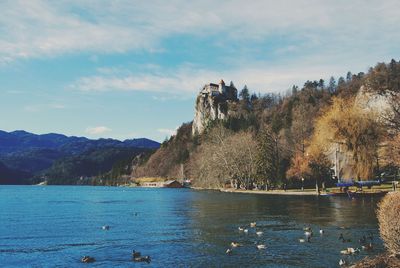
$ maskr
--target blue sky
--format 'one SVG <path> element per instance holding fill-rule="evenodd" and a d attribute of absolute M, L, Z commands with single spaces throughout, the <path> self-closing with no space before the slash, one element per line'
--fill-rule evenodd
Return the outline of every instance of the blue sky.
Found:
<path fill-rule="evenodd" d="M 146 137 L 161 141 L 184 122 L 192 121 L 195 95 L 204 83 L 217 82 L 222 78 L 227 82 L 232 80 L 240 90 L 246 83 L 251 90 L 261 92 L 286 92 L 293 84 L 302 85 L 304 81 L 343 75 L 348 71 L 356 72 L 365 71 L 377 62 L 388 61 L 392 58 L 399 60 L 400 30 L 399 1 L 344 1 L 288 0 L 274 1 L 176 1 L 26 1 L 4 0 L 0 2 L 0 129 L 8 131 L 22 129 L 36 133 L 53 132 L 94 138 L 109 137 L 120 139 Z"/>

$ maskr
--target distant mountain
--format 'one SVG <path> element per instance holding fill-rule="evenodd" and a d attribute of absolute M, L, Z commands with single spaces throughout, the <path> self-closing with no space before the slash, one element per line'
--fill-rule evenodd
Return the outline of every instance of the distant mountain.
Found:
<path fill-rule="evenodd" d="M 0 161 L 0 184 L 27 184 L 29 183 L 25 180 L 31 176 L 31 174 L 24 172 L 16 170 L 11 169 L 6 166 L 2 163 Z"/>
<path fill-rule="evenodd" d="M 76 137 L 74 136 L 68 137 L 64 135 L 52 133 L 39 135 L 19 130 L 20 131 L 6 132 L 0 130 L 0 155 L 19 152 L 20 151 L 26 152 L 27 150 L 38 149 L 60 149 L 63 151 L 74 154 L 94 148 L 98 148 L 106 146 L 130 147 L 154 149 L 159 148 L 160 143 L 144 138 L 134 139 L 130 139 L 123 141 L 112 139 L 103 139 L 93 140 L 83 137 Z"/>
<path fill-rule="evenodd" d="M 32 176 L 42 176 L 49 168 L 51 176 L 57 176 L 57 172 L 61 169 L 52 166 L 57 162 L 58 167 L 61 166 L 64 160 L 69 163 L 70 168 L 59 177 L 77 176 L 76 172 L 72 172 L 75 164 L 79 166 L 80 175 L 85 176 L 93 175 L 93 165 L 85 167 L 85 163 L 95 163 L 97 173 L 103 172 L 112 167 L 114 159 L 120 161 L 122 157 L 135 156 L 140 153 L 159 148 L 161 143 L 145 138 L 131 139 L 123 141 L 112 139 L 102 139 L 94 140 L 83 137 L 70 137 L 60 134 L 52 133 L 39 135 L 19 130 L 11 132 L 0 131 L 0 161 L 2 164 L 0 171 L 0 176 L 5 176 L 11 180 L 17 180 L 23 184 L 21 176 L 25 176 L 24 179 L 31 179 Z M 84 157 L 89 154 L 94 157 L 104 156 L 106 150 L 107 151 L 105 159 L 88 159 Z M 78 161 L 81 159 L 85 159 L 83 164 Z M 0 184 L 4 184 L 1 180 Z"/>

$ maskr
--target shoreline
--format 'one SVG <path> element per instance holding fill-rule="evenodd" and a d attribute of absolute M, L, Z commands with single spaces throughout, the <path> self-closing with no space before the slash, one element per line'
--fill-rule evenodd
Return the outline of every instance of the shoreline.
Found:
<path fill-rule="evenodd" d="M 314 189 L 307 189 L 303 191 L 299 190 L 286 190 L 288 191 L 280 190 L 268 190 L 270 191 L 262 190 L 243 190 L 239 189 L 223 188 L 210 188 L 194 187 L 190 187 L 190 189 L 197 190 L 209 190 L 221 192 L 226 193 L 235 193 L 246 194 L 269 195 L 275 195 L 298 196 L 340 196 L 329 192 L 322 191 L 318 194 Z M 377 192 L 365 192 L 366 196 L 370 195 L 373 196 L 373 195 L 379 193 Z M 388 190 L 387 193 L 392 192 L 392 190 Z"/>
<path fill-rule="evenodd" d="M 279 190 L 272 190 L 268 191 L 264 190 L 242 190 L 230 189 L 226 189 L 220 188 L 222 189 L 217 189 L 221 192 L 230 193 L 235 193 L 252 194 L 256 194 L 275 195 L 286 195 L 305 196 L 315 196 L 324 195 L 324 193 L 320 194 L 318 194 L 314 191 L 293 191 L 287 190 L 289 191 Z"/>

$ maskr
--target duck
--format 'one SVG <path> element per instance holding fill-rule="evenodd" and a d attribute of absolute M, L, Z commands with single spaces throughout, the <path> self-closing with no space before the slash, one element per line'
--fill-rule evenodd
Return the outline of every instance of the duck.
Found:
<path fill-rule="evenodd" d="M 250 225 L 250 227 L 254 228 L 255 226 L 256 228 L 256 222 L 251 222 Z"/>
<path fill-rule="evenodd" d="M 136 262 L 145 262 L 150 263 L 151 261 L 151 257 L 149 256 L 145 256 L 141 257 L 142 256 L 138 257 L 137 257 L 133 259 L 135 263 Z"/>
<path fill-rule="evenodd" d="M 258 244 L 260 245 L 256 245 L 257 249 L 261 250 L 262 249 L 266 249 L 266 245 L 264 244 Z"/>
<path fill-rule="evenodd" d="M 91 263 L 95 262 L 95 258 L 88 256 L 84 256 L 81 260 L 82 263 Z"/>
<path fill-rule="evenodd" d="M 301 239 L 303 238 L 299 239 L 300 244 L 301 243 L 304 243 L 305 241 L 305 239 Z"/>
<path fill-rule="evenodd" d="M 258 231 L 257 230 L 256 235 L 260 236 L 264 234 L 263 233 L 262 231 Z"/>
<path fill-rule="evenodd" d="M 231 246 L 234 248 L 241 246 L 241 244 L 236 242 L 231 242 Z"/>
<path fill-rule="evenodd" d="M 226 254 L 230 255 L 230 253 L 231 255 L 233 250 L 230 248 L 229 248 L 226 250 Z"/>
<path fill-rule="evenodd" d="M 243 229 L 244 233 L 248 233 L 248 229 L 244 229 L 244 231 Z"/>
<path fill-rule="evenodd" d="M 305 231 L 311 231 L 312 230 L 311 227 L 307 226 L 302 229 Z"/>
<path fill-rule="evenodd" d="M 303 234 L 307 237 L 311 237 L 312 235 L 312 231 L 307 231 Z"/>
<path fill-rule="evenodd" d="M 341 250 L 340 253 L 344 255 L 350 255 L 350 251 L 349 253 L 347 249 L 344 250 Z"/>
<path fill-rule="evenodd" d="M 363 245 L 366 244 L 367 239 L 365 235 L 363 235 L 363 237 L 359 239 L 359 243 Z"/>
<path fill-rule="evenodd" d="M 246 229 L 243 227 L 239 226 L 238 229 L 240 231 L 244 231 Z"/>
<path fill-rule="evenodd" d="M 141 253 L 140 252 L 136 252 L 134 249 L 132 252 L 132 256 L 133 258 L 137 258 L 141 256 Z"/>
<path fill-rule="evenodd" d="M 364 246 L 363 244 L 362 248 L 363 250 L 368 251 L 372 250 L 373 248 L 373 247 L 372 243 L 370 243 Z"/>
<path fill-rule="evenodd" d="M 344 238 L 343 234 L 341 232 L 340 235 L 338 239 L 339 240 L 343 240 Z"/>
<path fill-rule="evenodd" d="M 373 241 L 373 235 L 371 232 L 368 236 L 368 239 L 370 239 L 370 241 Z"/>
<path fill-rule="evenodd" d="M 320 229 L 319 232 L 322 236 L 324 234 L 324 230 L 322 229 Z"/>
<path fill-rule="evenodd" d="M 355 249 L 350 247 L 344 250 L 340 251 L 341 254 L 346 255 L 354 254 L 359 253 L 360 250 L 359 249 Z"/>
<path fill-rule="evenodd" d="M 110 226 L 106 225 L 102 226 L 102 229 L 105 230 L 109 230 L 110 228 Z"/>
<path fill-rule="evenodd" d="M 346 265 L 346 261 L 342 259 L 339 260 L 339 265 L 342 266 Z"/>

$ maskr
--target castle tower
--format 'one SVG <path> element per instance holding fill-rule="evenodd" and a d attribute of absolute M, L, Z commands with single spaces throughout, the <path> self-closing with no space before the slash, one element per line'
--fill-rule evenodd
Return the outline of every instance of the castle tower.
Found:
<path fill-rule="evenodd" d="M 221 94 L 224 94 L 225 92 L 225 84 L 223 80 L 222 78 L 219 84 L 219 88 L 218 89 Z"/>

